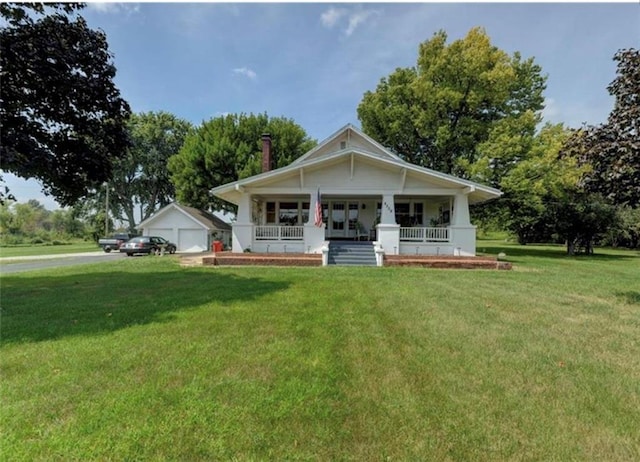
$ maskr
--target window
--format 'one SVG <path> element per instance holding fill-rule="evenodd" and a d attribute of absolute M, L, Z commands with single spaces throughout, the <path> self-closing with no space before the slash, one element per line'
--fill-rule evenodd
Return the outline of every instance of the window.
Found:
<path fill-rule="evenodd" d="M 269 224 L 275 224 L 276 222 L 276 203 L 274 202 L 267 202 L 266 207 L 266 223 Z"/>
<path fill-rule="evenodd" d="M 282 225 L 296 225 L 298 221 L 298 202 L 280 202 L 279 207 L 279 223 Z"/>
<path fill-rule="evenodd" d="M 424 224 L 423 217 L 423 204 L 422 202 L 418 202 L 413 204 L 414 208 L 413 220 L 413 224 L 417 226 L 420 226 Z"/>
<path fill-rule="evenodd" d="M 306 224 L 309 220 L 309 215 L 310 203 L 308 202 L 303 202 L 302 204 L 301 217 L 301 224 Z"/>
<path fill-rule="evenodd" d="M 410 203 L 395 203 L 395 217 L 396 223 L 403 227 L 407 227 L 411 226 L 410 213 Z"/>

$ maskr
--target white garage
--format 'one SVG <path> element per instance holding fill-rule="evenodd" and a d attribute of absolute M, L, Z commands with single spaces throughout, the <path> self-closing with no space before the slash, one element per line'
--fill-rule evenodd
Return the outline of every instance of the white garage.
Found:
<path fill-rule="evenodd" d="M 160 236 L 176 244 L 178 252 L 201 252 L 210 250 L 213 240 L 222 241 L 225 246 L 230 246 L 231 232 L 231 226 L 216 216 L 208 212 L 179 204 L 175 202 L 161 209 L 153 215 L 139 224 L 138 229 L 142 231 L 142 235 Z"/>

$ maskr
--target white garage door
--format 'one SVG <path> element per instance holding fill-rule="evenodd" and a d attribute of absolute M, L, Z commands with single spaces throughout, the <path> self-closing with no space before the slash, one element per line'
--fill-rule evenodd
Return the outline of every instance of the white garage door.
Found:
<path fill-rule="evenodd" d="M 173 229 L 169 228 L 150 228 L 148 233 L 147 234 L 147 235 L 152 236 L 159 236 L 164 238 L 171 242 L 174 242 Z"/>
<path fill-rule="evenodd" d="M 179 229 L 178 232 L 179 236 L 178 241 L 178 251 L 199 252 L 207 250 L 206 232 L 201 229 Z"/>

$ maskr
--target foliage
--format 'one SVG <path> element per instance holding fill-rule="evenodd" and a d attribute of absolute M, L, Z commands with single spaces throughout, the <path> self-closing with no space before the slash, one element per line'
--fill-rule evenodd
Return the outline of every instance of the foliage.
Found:
<path fill-rule="evenodd" d="M 581 184 L 582 179 L 589 170 L 589 166 L 581 165 L 578 158 L 562 154 L 565 143 L 571 138 L 573 131 L 567 129 L 561 124 L 545 124 L 538 133 L 532 136 L 530 129 L 531 117 L 524 127 L 528 127 L 519 134 L 522 124 L 510 124 L 511 131 L 485 143 L 482 147 L 494 159 L 507 159 L 507 162 L 495 162 L 491 168 L 485 163 L 480 162 L 469 170 L 476 176 L 490 182 L 504 191 L 504 197 L 486 207 L 494 213 L 499 212 L 504 225 L 517 236 L 519 243 L 554 241 L 566 242 L 568 254 L 580 251 L 592 253 L 594 241 L 616 222 L 616 208 L 599 195 L 585 191 Z M 506 149 L 500 153 L 501 145 Z"/>
<path fill-rule="evenodd" d="M 223 203 L 210 195 L 209 190 L 214 187 L 256 174 L 261 172 L 262 145 L 261 136 L 264 132 L 272 135 L 272 153 L 274 168 L 286 166 L 315 146 L 316 142 L 310 139 L 304 130 L 291 119 L 281 118 L 270 118 L 265 114 L 236 115 L 232 114 L 212 119 L 204 123 L 186 137 L 184 145 L 178 154 L 170 158 L 168 167 L 176 190 L 177 199 L 187 205 L 207 209 L 211 207 L 232 210 L 231 204 Z"/>
<path fill-rule="evenodd" d="M 553 202 L 549 203 L 546 220 L 547 223 L 553 223 L 553 228 L 556 233 L 563 238 L 567 246 L 567 253 L 571 255 L 582 252 L 589 254 L 593 253 L 594 242 L 607 232 L 609 228 L 616 225 L 617 216 L 615 206 L 598 194 L 592 193 L 581 193 L 577 192 L 570 195 L 568 200 Z"/>
<path fill-rule="evenodd" d="M 600 193 L 618 204 L 634 207 L 640 206 L 640 51 L 633 49 L 622 49 L 615 54 L 614 60 L 618 62 L 617 76 L 608 87 L 609 93 L 615 97 L 615 105 L 608 118 L 606 123 L 593 127 L 586 127 L 577 132 L 566 150 L 580 155 L 584 163 L 590 165 L 593 169 L 585 176 L 584 183 L 587 190 Z"/>
<path fill-rule="evenodd" d="M 86 232 L 85 225 L 74 209 L 60 209 L 53 211 L 48 210 L 36 200 L 32 199 L 25 203 L 19 203 L 12 201 L 7 201 L 0 205 L 0 244 L 5 245 L 10 244 L 31 243 L 36 244 L 84 237 Z"/>
<path fill-rule="evenodd" d="M 488 35 L 480 28 L 473 28 L 465 38 L 446 45 L 447 35 L 442 30 L 420 45 L 417 66 L 409 69 L 398 69 L 386 78 L 382 78 L 375 92 L 366 92 L 358 108 L 358 116 L 366 133 L 392 149 L 407 161 L 448 173 L 469 176 L 468 168 L 484 153 L 478 151 L 478 145 L 500 136 L 492 130 L 505 131 L 501 124 L 510 123 L 509 119 L 522 117 L 526 112 L 529 119 L 543 108 L 543 93 L 546 79 L 541 73 L 541 69 L 531 58 L 523 60 L 518 52 L 511 56 L 491 44 Z"/>
<path fill-rule="evenodd" d="M 37 178 L 44 186 L 44 190 L 55 197 L 60 204 L 69 205 L 86 195 L 90 188 L 108 179 L 112 168 L 112 161 L 127 149 L 125 122 L 129 115 L 129 106 L 121 97 L 113 81 L 116 72 L 104 33 L 90 29 L 83 18 L 74 14 L 83 4 L 36 4 L 0 4 L 0 13 L 4 22 L 0 30 L 2 49 L 0 56 L 0 100 L 0 155 L 3 169 L 25 178 Z"/>
<path fill-rule="evenodd" d="M 619 206 L 616 211 L 617 217 L 613 225 L 609 227 L 601 242 L 604 245 L 609 245 L 615 247 L 625 247 L 633 249 L 640 247 L 640 208 L 632 208 L 628 206 Z"/>
<path fill-rule="evenodd" d="M 505 252 L 515 266 L 513 271 L 447 271 L 416 268 L 325 268 L 179 268 L 173 258 L 112 259 L 99 264 L 2 276 L 3 311 L 1 347 L 2 367 L 0 418 L 3 424 L 3 452 L 18 460 L 252 460 L 637 460 L 640 453 L 637 424 L 640 419 L 639 287 L 640 261 L 636 252 L 605 250 L 597 256 L 566 257 L 561 247 L 483 242 L 487 253 Z"/>
<path fill-rule="evenodd" d="M 171 203 L 175 197 L 175 191 L 170 179 L 167 167 L 168 159 L 179 152 L 187 135 L 192 128 L 189 122 L 165 111 L 132 114 L 127 126 L 131 144 L 129 149 L 114 162 L 114 169 L 108 182 L 110 216 L 116 218 L 127 225 L 130 232 L 134 232 L 137 223 L 146 219 L 159 209 Z M 102 210 L 106 201 L 106 187 L 96 189 L 91 198 L 93 209 Z"/>

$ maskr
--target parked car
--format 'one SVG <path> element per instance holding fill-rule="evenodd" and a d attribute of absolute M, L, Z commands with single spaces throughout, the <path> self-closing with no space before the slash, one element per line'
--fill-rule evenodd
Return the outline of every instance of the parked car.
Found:
<path fill-rule="evenodd" d="M 116 251 L 120 249 L 121 245 L 136 236 L 134 234 L 122 233 L 117 233 L 107 238 L 102 238 L 98 240 L 98 245 L 107 253 L 111 252 L 112 250 Z"/>
<path fill-rule="evenodd" d="M 128 256 L 132 256 L 135 254 L 152 254 L 150 253 L 159 254 L 164 248 L 164 252 L 172 254 L 176 252 L 176 245 L 159 236 L 140 236 L 131 239 L 125 243 L 120 248 L 120 252 L 124 252 Z"/>

